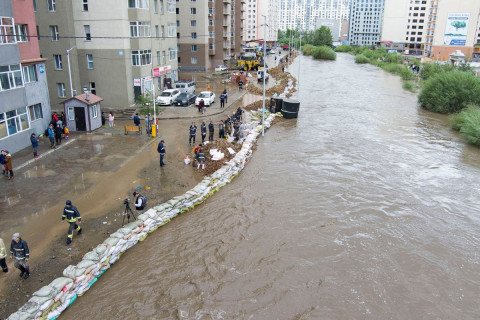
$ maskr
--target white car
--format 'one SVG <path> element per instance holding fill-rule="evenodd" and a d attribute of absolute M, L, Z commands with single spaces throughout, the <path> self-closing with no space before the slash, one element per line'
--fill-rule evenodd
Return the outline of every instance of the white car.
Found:
<path fill-rule="evenodd" d="M 197 97 L 195 101 L 195 104 L 197 107 L 202 99 L 204 100 L 204 104 L 205 106 L 209 106 L 213 103 L 215 102 L 215 93 L 211 91 L 202 91 Z"/>
<path fill-rule="evenodd" d="M 162 105 L 171 105 L 178 96 L 180 94 L 180 90 L 176 89 L 166 89 L 168 90 L 164 90 L 161 94 L 157 96 L 156 101 L 157 104 Z"/>
<path fill-rule="evenodd" d="M 220 65 L 215 67 L 215 72 L 220 72 L 227 71 L 228 69 L 227 67 L 223 65 Z"/>

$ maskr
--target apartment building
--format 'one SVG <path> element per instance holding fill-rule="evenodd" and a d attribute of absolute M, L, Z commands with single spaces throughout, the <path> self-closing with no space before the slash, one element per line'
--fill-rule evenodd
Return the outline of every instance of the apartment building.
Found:
<path fill-rule="evenodd" d="M 243 8 L 243 3 L 247 0 L 182 0 L 177 2 L 177 20 L 176 25 L 178 29 L 177 37 L 178 41 L 178 61 L 179 69 L 183 71 L 203 71 L 210 70 L 218 65 L 227 65 L 229 60 L 239 55 L 242 47 L 243 22 L 242 18 Z"/>
<path fill-rule="evenodd" d="M 344 20 L 348 20 L 350 12 L 350 4 L 351 0 L 280 0 L 280 10 L 279 29 L 285 31 L 288 29 L 296 29 L 312 31 L 316 29 L 318 19 Z"/>
<path fill-rule="evenodd" d="M 49 75 L 49 89 L 52 109 L 60 110 L 61 102 L 76 94 L 80 94 L 87 90 L 104 99 L 102 106 L 111 109 L 122 109 L 133 104 L 136 96 L 152 91 L 153 86 L 157 93 L 177 78 L 177 47 L 176 4 L 175 0 L 133 0 L 123 1 L 109 0 L 95 1 L 87 0 L 69 1 L 47 0 L 34 0 L 41 55 L 47 59 L 46 68 Z"/>
<path fill-rule="evenodd" d="M 419 56 L 423 56 L 424 45 L 426 38 L 428 22 L 429 8 L 430 4 L 428 0 L 386 0 L 383 21 L 382 34 L 381 36 L 382 46 L 388 49 L 396 50 L 400 53 Z"/>
<path fill-rule="evenodd" d="M 380 41 L 382 30 L 384 8 L 385 0 L 352 0 L 350 10 L 348 40 L 350 45 L 357 45 L 361 46 L 370 45 L 376 45 L 378 41 Z"/>
<path fill-rule="evenodd" d="M 429 59 L 439 61 L 446 61 L 450 59 L 450 55 L 458 50 L 468 58 L 480 57 L 480 21 L 479 17 L 480 11 L 480 2 L 476 0 L 448 1 L 442 0 L 429 0 L 430 6 L 428 17 L 427 31 L 424 54 Z"/>
<path fill-rule="evenodd" d="M 278 30 L 280 27 L 280 2 L 277 0 L 247 0 L 245 7 L 245 24 L 244 37 L 245 41 L 249 41 L 261 39 L 264 39 L 268 42 L 274 42 L 278 40 Z M 264 33 L 264 24 L 266 20 L 265 34 Z M 265 20 L 263 16 L 267 19 Z"/>
<path fill-rule="evenodd" d="M 41 59 L 36 30 L 36 24 L 33 5 L 31 1 L 0 0 L 0 129 L 0 147 L 13 153 L 31 145 L 30 138 L 31 133 L 42 134 L 50 120 L 50 107 L 45 66 L 45 59 Z"/>

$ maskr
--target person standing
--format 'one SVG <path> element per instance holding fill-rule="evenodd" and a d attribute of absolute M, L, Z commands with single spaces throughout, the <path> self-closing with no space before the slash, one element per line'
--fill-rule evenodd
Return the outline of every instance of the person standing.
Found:
<path fill-rule="evenodd" d="M 4 150 L 1 150 L 0 157 L 0 164 L 2 167 L 2 171 L 3 169 L 2 175 L 8 175 L 8 172 L 6 170 L 6 155 Z"/>
<path fill-rule="evenodd" d="M 224 108 L 225 102 L 225 95 L 222 93 L 220 96 L 220 107 L 223 108 Z"/>
<path fill-rule="evenodd" d="M 33 149 L 34 158 L 38 158 L 37 150 L 38 148 L 38 139 L 36 137 L 35 133 L 32 133 L 30 138 Z"/>
<path fill-rule="evenodd" d="M 6 255 L 7 257 L 6 248 L 4 242 L 2 238 L 0 238 L 0 268 L 1 266 L 2 270 L 4 273 L 8 272 L 8 267 L 6 261 Z"/>
<path fill-rule="evenodd" d="M 110 112 L 109 115 L 109 119 L 108 117 L 109 123 L 109 127 L 114 127 L 114 117 L 113 112 Z"/>
<path fill-rule="evenodd" d="M 228 90 L 224 89 L 223 94 L 225 97 L 225 103 L 228 103 L 228 96 L 227 91 Z"/>
<path fill-rule="evenodd" d="M 205 155 L 202 148 L 201 147 L 197 155 L 197 162 L 198 160 L 197 169 L 199 169 L 201 164 L 203 171 L 205 168 Z"/>
<path fill-rule="evenodd" d="M 208 127 L 209 131 L 209 141 L 214 141 L 214 125 L 212 121 L 211 120 Z"/>
<path fill-rule="evenodd" d="M 81 218 L 80 214 L 78 210 L 75 206 L 73 206 L 71 201 L 67 199 L 65 208 L 64 209 L 62 217 L 62 223 L 66 220 L 69 224 L 69 228 L 67 236 L 67 240 L 66 244 L 69 245 L 73 240 L 73 231 L 76 230 L 78 235 L 82 234 L 82 229 L 77 223 L 81 224 Z"/>
<path fill-rule="evenodd" d="M 219 126 L 219 138 L 221 139 L 225 139 L 225 126 L 223 120 L 221 120 Z"/>
<path fill-rule="evenodd" d="M 54 129 L 53 124 L 50 124 L 50 125 L 48 129 L 48 135 L 50 142 L 51 146 L 50 144 L 51 149 L 53 149 L 55 148 L 54 133 Z"/>
<path fill-rule="evenodd" d="M 57 124 L 57 125 L 55 129 L 55 137 L 56 145 L 60 145 L 61 143 L 63 130 L 60 125 Z"/>
<path fill-rule="evenodd" d="M 201 99 L 198 106 L 199 112 L 203 113 L 202 114 L 204 113 L 205 103 L 203 99 Z"/>
<path fill-rule="evenodd" d="M 238 83 L 239 92 L 240 91 L 242 91 L 243 87 L 243 82 L 241 79 Z"/>
<path fill-rule="evenodd" d="M 6 156 L 5 155 L 6 162 L 5 167 L 9 181 L 14 179 L 13 167 L 12 162 L 11 155 L 8 150 L 5 150 L 4 152 Z"/>
<path fill-rule="evenodd" d="M 104 113 L 103 111 L 101 114 L 101 120 L 102 126 L 105 126 L 106 120 Z"/>
<path fill-rule="evenodd" d="M 59 120 L 57 115 L 55 111 L 54 114 L 52 116 L 52 122 L 54 122 L 55 123 Z"/>
<path fill-rule="evenodd" d="M 64 126 L 65 141 L 66 140 L 70 139 L 69 138 L 69 130 L 67 126 Z"/>
<path fill-rule="evenodd" d="M 204 143 L 206 138 L 207 128 L 205 121 L 202 121 L 201 128 L 201 134 L 202 140 L 202 144 Z"/>
<path fill-rule="evenodd" d="M 30 273 L 28 264 L 29 256 L 29 250 L 27 242 L 21 238 L 19 232 L 12 235 L 12 240 L 10 248 L 10 255 L 11 259 L 14 259 L 14 266 L 21 271 L 20 276 L 25 279 L 29 279 Z"/>
<path fill-rule="evenodd" d="M 158 144 L 157 151 L 160 155 L 160 167 L 165 166 L 165 165 L 163 161 L 166 151 L 165 142 L 164 140 L 160 140 L 162 141 Z"/>
<path fill-rule="evenodd" d="M 195 140 L 197 127 L 195 124 L 195 122 L 192 122 L 192 124 L 189 129 L 189 144 L 192 144 L 192 138 L 193 140 L 193 144 L 195 144 Z"/>

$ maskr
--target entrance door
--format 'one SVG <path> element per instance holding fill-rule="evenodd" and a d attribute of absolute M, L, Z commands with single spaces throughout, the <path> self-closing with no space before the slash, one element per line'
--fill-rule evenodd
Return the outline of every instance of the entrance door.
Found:
<path fill-rule="evenodd" d="M 86 131 L 85 111 L 86 110 L 82 107 L 75 107 L 74 109 L 75 113 L 75 117 L 76 129 L 78 131 Z"/>
<path fill-rule="evenodd" d="M 139 86 L 134 86 L 134 95 L 135 99 L 142 94 L 141 89 L 141 87 Z"/>

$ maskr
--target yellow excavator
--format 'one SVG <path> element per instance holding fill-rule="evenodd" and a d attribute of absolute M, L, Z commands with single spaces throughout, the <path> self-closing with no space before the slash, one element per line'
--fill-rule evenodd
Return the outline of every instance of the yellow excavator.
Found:
<path fill-rule="evenodd" d="M 252 70 L 258 70 L 258 68 L 261 64 L 261 61 L 255 56 L 240 56 L 237 61 L 237 65 L 240 70 L 245 70 L 243 71 Z"/>

